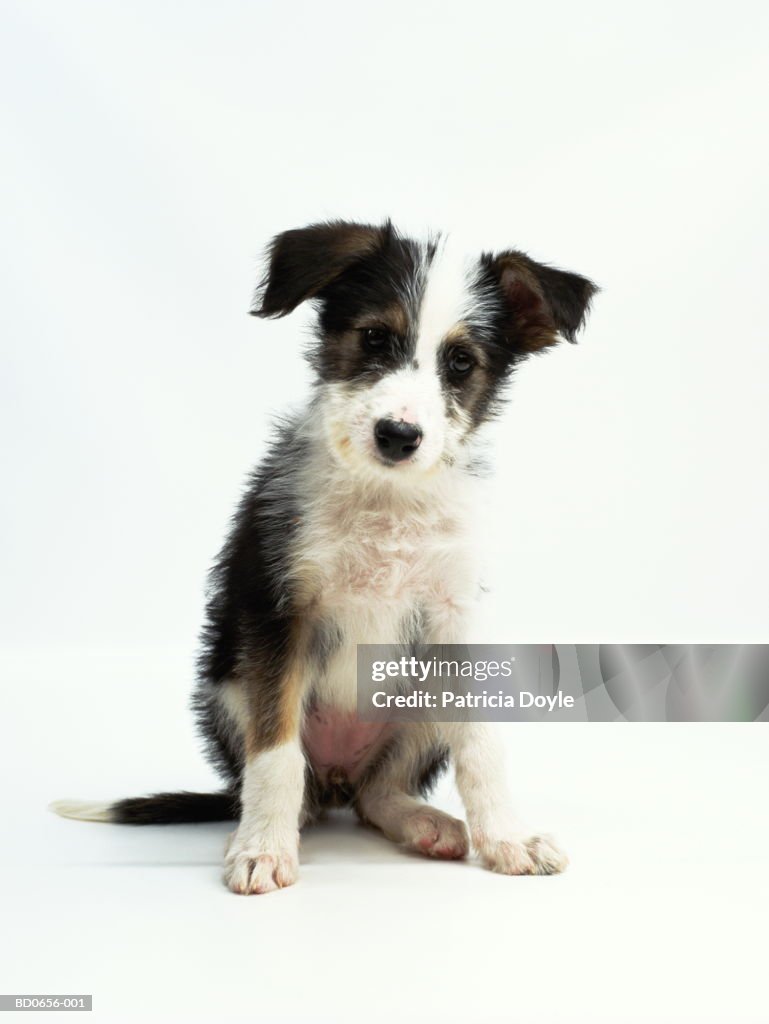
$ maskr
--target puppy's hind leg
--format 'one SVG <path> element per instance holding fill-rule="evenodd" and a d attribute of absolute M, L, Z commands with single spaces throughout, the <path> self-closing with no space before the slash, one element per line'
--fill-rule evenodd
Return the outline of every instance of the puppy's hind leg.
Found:
<path fill-rule="evenodd" d="M 362 819 L 378 828 L 391 840 L 424 855 L 444 859 L 458 859 L 466 856 L 469 848 L 468 832 L 463 822 L 431 806 L 418 796 L 420 776 L 429 760 L 441 754 L 429 732 L 422 727 L 414 725 L 404 727 L 388 757 L 375 773 L 363 783 L 356 799 L 356 808 Z"/>

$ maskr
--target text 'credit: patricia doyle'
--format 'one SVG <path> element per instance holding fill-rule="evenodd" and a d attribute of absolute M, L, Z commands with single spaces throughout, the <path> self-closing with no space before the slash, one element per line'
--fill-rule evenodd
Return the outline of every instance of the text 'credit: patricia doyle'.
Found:
<path fill-rule="evenodd" d="M 358 716 L 367 721 L 769 721 L 769 645 L 603 645 L 593 644 L 497 645 L 475 644 L 457 645 L 358 645 Z"/>

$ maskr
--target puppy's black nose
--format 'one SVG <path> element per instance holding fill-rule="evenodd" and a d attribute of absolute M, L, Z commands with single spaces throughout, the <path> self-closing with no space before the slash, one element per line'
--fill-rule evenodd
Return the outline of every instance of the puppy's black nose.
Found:
<path fill-rule="evenodd" d="M 418 448 L 422 438 L 422 431 L 415 425 L 401 421 L 397 421 L 390 419 L 381 419 L 376 423 L 374 431 L 377 447 L 380 453 L 390 461 L 401 461 L 410 457 Z"/>

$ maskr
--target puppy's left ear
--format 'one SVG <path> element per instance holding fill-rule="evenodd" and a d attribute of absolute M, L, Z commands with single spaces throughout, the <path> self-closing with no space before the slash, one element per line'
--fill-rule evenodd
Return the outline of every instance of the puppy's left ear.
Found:
<path fill-rule="evenodd" d="M 593 296 L 600 290 L 592 281 L 580 275 L 551 267 L 534 261 L 524 253 L 511 250 L 497 254 L 484 254 L 483 261 L 492 273 L 503 295 L 508 312 L 510 341 L 523 354 L 539 351 L 557 342 L 559 335 L 575 343 L 577 332 L 583 327 Z"/>

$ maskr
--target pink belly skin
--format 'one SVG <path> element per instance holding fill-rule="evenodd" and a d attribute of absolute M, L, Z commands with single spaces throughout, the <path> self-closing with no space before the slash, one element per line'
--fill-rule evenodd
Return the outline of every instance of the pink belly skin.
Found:
<path fill-rule="evenodd" d="M 324 781 L 330 777 L 344 777 L 354 783 L 380 750 L 393 731 L 390 723 L 369 723 L 360 721 L 354 713 L 343 713 L 327 707 L 316 707 L 311 709 L 305 721 L 303 736 L 305 751 L 316 774 Z"/>

